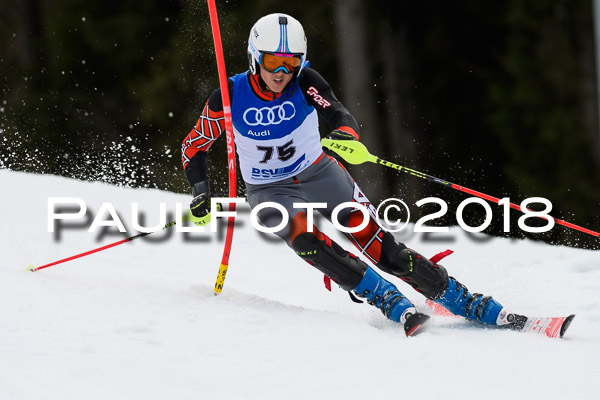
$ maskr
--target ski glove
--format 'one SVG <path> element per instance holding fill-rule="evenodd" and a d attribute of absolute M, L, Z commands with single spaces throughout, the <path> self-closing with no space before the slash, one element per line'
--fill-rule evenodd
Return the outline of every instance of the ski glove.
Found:
<path fill-rule="evenodd" d="M 354 135 L 341 129 L 335 129 L 327 135 L 327 139 L 338 140 L 358 140 L 357 136 Z M 338 158 L 337 153 L 332 150 L 328 148 L 323 148 L 324 153 L 329 156 L 333 157 Z"/>
<path fill-rule="evenodd" d="M 208 224 L 211 220 L 211 196 L 214 191 L 212 185 L 209 181 L 202 181 L 192 186 L 192 194 L 194 197 L 190 204 L 190 219 L 194 224 L 202 226 Z M 222 205 L 217 202 L 217 210 L 222 211 Z"/>

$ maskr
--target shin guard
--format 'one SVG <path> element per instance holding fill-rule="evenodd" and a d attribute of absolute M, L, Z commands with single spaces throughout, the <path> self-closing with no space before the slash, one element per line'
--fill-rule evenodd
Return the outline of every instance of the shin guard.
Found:
<path fill-rule="evenodd" d="M 431 261 L 417 252 L 395 242 L 393 237 L 390 233 L 386 233 L 383 238 L 382 255 L 380 263 L 378 265 L 382 270 L 398 277 L 409 284 L 417 291 L 421 293 L 427 298 L 432 299 L 439 297 L 445 292 L 448 285 L 448 275 L 446 269 L 442 266 Z"/>
<path fill-rule="evenodd" d="M 311 232 L 307 232 L 297 235 L 292 242 L 292 247 L 298 255 L 336 282 L 345 290 L 349 291 L 355 288 L 362 279 L 368 267 L 367 264 L 350 253 L 346 251 L 340 246 L 325 235 L 317 231 L 316 233 Z"/>

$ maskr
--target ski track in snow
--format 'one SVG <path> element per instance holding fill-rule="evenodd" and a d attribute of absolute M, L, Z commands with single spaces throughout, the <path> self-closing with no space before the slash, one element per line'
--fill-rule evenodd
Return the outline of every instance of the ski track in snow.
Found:
<path fill-rule="evenodd" d="M 96 215 L 103 201 L 113 203 L 126 226 L 131 227 L 131 202 L 137 202 L 148 217 L 147 225 L 157 224 L 158 203 L 165 202 L 172 212 L 177 201 L 187 206 L 189 196 L 153 190 L 120 188 L 104 184 L 0 170 L 2 231 L 0 273 L 0 399 L 198 399 L 207 398 L 237 399 L 404 398 L 437 399 L 473 398 L 600 399 L 600 310 L 600 253 L 533 242 L 495 238 L 478 244 L 453 227 L 444 242 L 426 241 L 415 235 L 399 234 L 399 238 L 428 257 L 449 247 L 456 252 L 442 262 L 453 276 L 475 292 L 492 295 L 507 307 L 524 314 L 550 316 L 578 314 L 563 341 L 535 335 L 481 328 L 458 318 L 434 317 L 428 330 L 415 338 L 405 338 L 402 327 L 386 320 L 377 308 L 352 303 L 345 292 L 334 286 L 332 293 L 323 288 L 322 275 L 299 259 L 283 244 L 266 241 L 249 226 L 248 213 L 241 213 L 235 234 L 230 266 L 222 296 L 212 294 L 224 244 L 212 234 L 192 234 L 196 242 L 185 241 L 182 233 L 162 231 L 148 238 L 169 237 L 158 244 L 142 239 L 33 273 L 24 270 L 29 263 L 38 266 L 116 241 L 122 236 L 107 236 L 100 242 L 84 229 L 63 231 L 59 242 L 47 230 L 47 197 L 81 197 Z M 417 306 L 424 306 L 424 298 L 398 279 L 390 278 Z M 351 251 L 352 247 L 323 222 L 319 226 Z"/>

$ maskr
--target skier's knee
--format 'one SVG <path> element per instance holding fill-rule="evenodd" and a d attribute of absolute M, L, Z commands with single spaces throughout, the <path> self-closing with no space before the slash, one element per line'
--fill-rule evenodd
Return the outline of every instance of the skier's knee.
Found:
<path fill-rule="evenodd" d="M 434 263 L 414 250 L 408 249 L 404 245 L 396 243 L 390 233 L 386 233 L 383 238 L 382 255 L 381 260 L 378 266 L 383 270 L 396 276 L 408 283 L 416 290 L 428 298 L 433 299 L 437 298 L 444 293 L 448 285 L 448 275 L 446 269 L 442 266 Z"/>

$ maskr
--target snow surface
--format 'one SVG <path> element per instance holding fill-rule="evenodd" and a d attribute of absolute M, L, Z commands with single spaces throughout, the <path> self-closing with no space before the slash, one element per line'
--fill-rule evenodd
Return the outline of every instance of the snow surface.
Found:
<path fill-rule="evenodd" d="M 39 266 L 119 240 L 124 236 L 108 235 L 97 242 L 98 233 L 88 233 L 86 228 L 63 230 L 59 241 L 47 229 L 48 197 L 81 197 L 95 216 L 103 202 L 112 202 L 126 226 L 131 227 L 131 203 L 137 202 L 148 217 L 145 225 L 157 225 L 158 204 L 165 201 L 171 211 L 177 202 L 187 205 L 189 196 L 147 189 L 131 189 L 54 177 L 0 170 L 1 261 L 0 266 L 0 399 L 335 399 L 339 398 L 488 399 L 524 398 L 537 399 L 600 399 L 600 253 L 525 241 L 480 237 L 478 242 L 456 228 L 437 238 L 405 233 L 397 237 L 428 257 L 449 247 L 456 253 L 443 261 L 449 272 L 474 291 L 493 295 L 509 308 L 528 315 L 578 315 L 563 341 L 536 335 L 480 328 L 457 318 L 435 317 L 428 331 L 414 338 L 405 338 L 402 327 L 386 320 L 377 308 L 352 303 L 342 289 L 324 290 L 321 274 L 301 261 L 283 244 L 265 239 L 250 226 L 248 212 L 240 212 L 225 287 L 220 297 L 212 294 L 224 243 L 214 234 L 192 234 L 187 237 L 173 228 L 147 236 L 163 240 L 154 243 L 142 239 L 33 273 L 24 270 L 28 264 Z M 418 306 L 424 306 L 424 299 L 401 281 L 391 278 Z M 330 229 L 323 229 L 349 249 L 353 248 Z"/>

